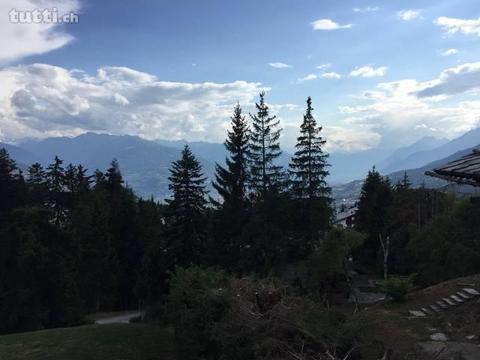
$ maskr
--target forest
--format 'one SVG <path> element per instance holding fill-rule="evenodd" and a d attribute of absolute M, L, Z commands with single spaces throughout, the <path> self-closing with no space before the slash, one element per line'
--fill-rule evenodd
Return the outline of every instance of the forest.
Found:
<path fill-rule="evenodd" d="M 106 171 L 85 168 L 80 164 L 64 164 L 59 153 L 45 169 L 38 162 L 21 171 L 5 149 L 0 150 L 0 334 L 83 324 L 86 314 L 141 308 L 146 310 L 146 320 L 173 325 L 181 359 L 362 359 L 356 351 L 361 326 L 335 307 L 347 304 L 352 291 L 352 271 L 383 279 L 382 288 L 395 300 L 401 300 L 412 287 L 421 288 L 447 280 L 480 272 L 480 202 L 422 187 L 412 189 L 407 175 L 400 183 L 392 184 L 373 167 L 365 178 L 353 228 L 344 229 L 335 225 L 335 207 L 328 184 L 329 164 L 322 127 L 313 116 L 312 98 L 308 98 L 303 118 L 300 123 L 296 147 L 288 168 L 279 167 L 276 161 L 281 154 L 279 121 L 271 112 L 261 92 L 254 114 L 245 115 L 239 104 L 234 108 L 225 144 L 228 156 L 224 164 L 217 164 L 211 192 L 200 163 L 186 144 L 179 159 L 171 164 L 169 182 L 171 196 L 163 201 L 138 198 L 122 177 L 121 166 L 114 158 Z"/>

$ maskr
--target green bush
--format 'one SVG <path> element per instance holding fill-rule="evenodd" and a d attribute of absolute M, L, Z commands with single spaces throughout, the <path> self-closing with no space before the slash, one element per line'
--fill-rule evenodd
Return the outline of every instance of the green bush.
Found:
<path fill-rule="evenodd" d="M 167 309 L 165 304 L 161 302 L 156 302 L 148 307 L 146 310 L 145 315 L 143 320 L 146 322 L 161 324 L 165 325 L 170 323 L 170 319 L 168 315 L 168 309 Z"/>
<path fill-rule="evenodd" d="M 184 360 L 213 359 L 217 358 L 220 351 L 218 341 L 214 334 L 215 326 L 224 316 L 229 307 L 228 278 L 225 272 L 214 268 L 192 267 L 188 268 L 177 268 L 170 278 L 170 292 L 167 302 L 167 308 L 171 317 L 171 321 L 175 326 L 175 335 L 178 346 L 179 356 Z"/>
<path fill-rule="evenodd" d="M 413 284 L 413 279 L 414 275 L 408 277 L 391 277 L 386 280 L 381 281 L 379 285 L 379 289 L 387 295 L 389 296 L 395 301 L 399 302 L 404 301 L 408 293 L 412 291 L 414 287 Z"/>

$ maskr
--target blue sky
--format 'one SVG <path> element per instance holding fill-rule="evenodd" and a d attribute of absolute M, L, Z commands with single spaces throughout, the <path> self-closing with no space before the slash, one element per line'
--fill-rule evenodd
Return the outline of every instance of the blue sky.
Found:
<path fill-rule="evenodd" d="M 318 121 L 323 124 L 331 151 L 350 151 L 406 145 L 425 135 L 454 137 L 478 125 L 480 114 L 480 2 L 473 0 L 399 1 L 304 1 L 282 0 L 233 2 L 206 0 L 199 1 L 147 0 L 77 0 L 3 0 L 0 30 L 7 35 L 0 40 L 0 81 L 7 85 L 0 93 L 0 140 L 12 142 L 26 136 L 40 137 L 77 134 L 88 131 L 138 135 L 147 138 L 184 138 L 190 140 L 222 141 L 232 105 L 239 101 L 249 112 L 259 91 L 267 89 L 267 102 L 281 119 L 284 130 L 283 142 L 286 149 L 293 145 L 306 97 L 312 95 Z M 12 24 L 7 20 L 10 8 L 21 10 L 56 7 L 65 12 L 79 13 L 80 23 L 63 26 L 51 24 Z"/>

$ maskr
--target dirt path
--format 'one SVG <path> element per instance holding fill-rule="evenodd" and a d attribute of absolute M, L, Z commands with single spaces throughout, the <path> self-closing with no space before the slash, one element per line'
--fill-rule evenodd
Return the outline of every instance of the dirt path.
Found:
<path fill-rule="evenodd" d="M 139 317 L 143 317 L 144 313 L 143 311 L 135 311 L 137 312 L 120 313 L 116 314 L 112 314 L 111 316 L 99 318 L 100 319 L 95 320 L 95 324 L 102 325 L 108 324 L 123 323 L 129 323 L 131 319 Z"/>

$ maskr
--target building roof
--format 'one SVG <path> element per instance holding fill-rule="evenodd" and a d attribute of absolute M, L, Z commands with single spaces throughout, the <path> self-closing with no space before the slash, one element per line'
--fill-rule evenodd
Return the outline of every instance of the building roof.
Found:
<path fill-rule="evenodd" d="M 451 182 L 456 182 L 456 183 L 480 187 L 480 149 L 474 149 L 471 153 L 438 168 L 425 172 L 426 175 L 439 178 Z"/>
<path fill-rule="evenodd" d="M 355 215 L 358 210 L 358 208 L 356 207 L 353 207 L 349 208 L 344 211 L 337 213 L 336 217 L 335 222 L 340 222 L 345 220 Z"/>

